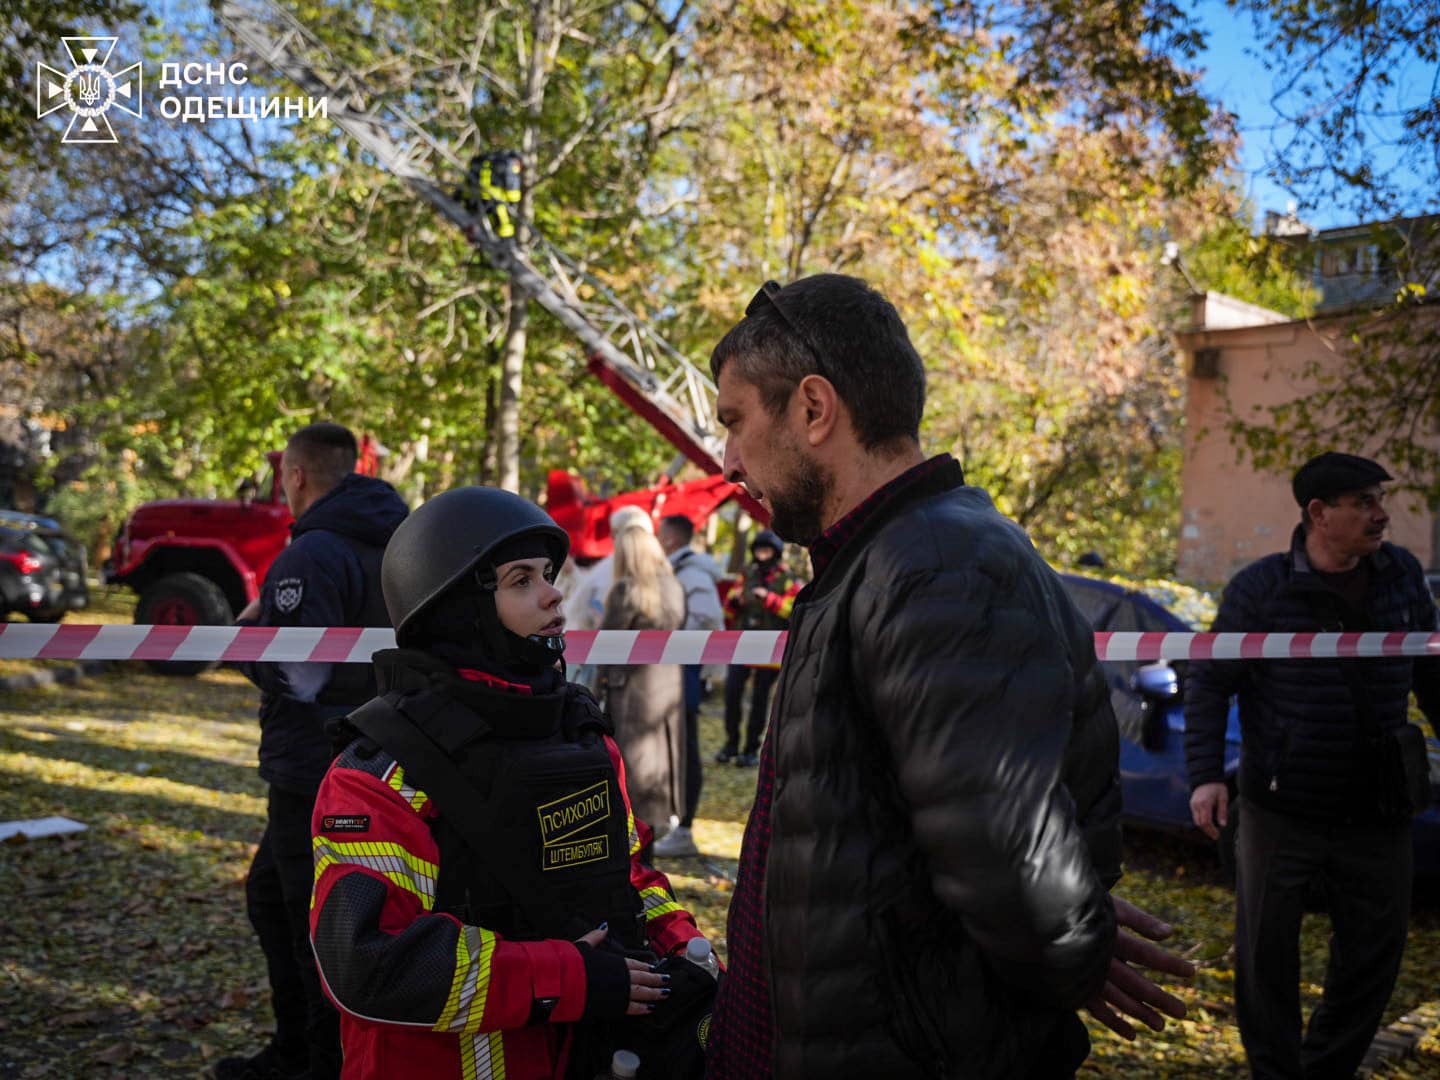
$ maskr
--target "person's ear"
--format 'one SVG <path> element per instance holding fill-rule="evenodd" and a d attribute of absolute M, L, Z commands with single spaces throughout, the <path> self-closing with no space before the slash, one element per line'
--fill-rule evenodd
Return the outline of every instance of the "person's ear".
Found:
<path fill-rule="evenodd" d="M 1313 498 L 1308 502 L 1305 510 L 1307 521 L 1311 526 L 1319 524 L 1324 512 L 1328 509 L 1328 505 L 1322 498 Z"/>
<path fill-rule="evenodd" d="M 807 442 L 812 446 L 820 445 L 831 437 L 839 420 L 842 405 L 833 384 L 823 376 L 811 374 L 803 378 L 795 389 L 798 406 L 802 411 Z"/>

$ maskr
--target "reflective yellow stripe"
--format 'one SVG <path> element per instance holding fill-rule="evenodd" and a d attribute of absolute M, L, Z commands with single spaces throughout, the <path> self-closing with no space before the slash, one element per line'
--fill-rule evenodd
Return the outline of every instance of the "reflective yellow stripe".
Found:
<path fill-rule="evenodd" d="M 325 870 L 334 865 L 352 865 L 366 868 L 381 874 L 388 880 L 416 896 L 426 911 L 433 909 L 438 866 L 414 855 L 398 844 L 389 842 L 342 842 L 320 834 L 313 839 L 316 885 Z"/>
<path fill-rule="evenodd" d="M 468 1009 L 468 1017 L 465 1024 L 465 1033 L 474 1033 L 478 1030 L 482 1022 L 487 1001 L 491 969 L 496 942 L 495 934 L 480 927 L 473 927 L 479 938 L 478 959 L 471 961 L 475 972 L 470 992 L 471 998 Z"/>
<path fill-rule="evenodd" d="M 435 1031 L 463 1032 L 468 1035 L 475 1034 L 483 1021 L 496 939 L 495 934 L 481 927 L 467 926 L 461 928 L 460 938 L 457 943 L 455 965 L 446 1005 L 434 1026 Z"/>
<path fill-rule="evenodd" d="M 458 1011 L 465 976 L 469 969 L 470 959 L 468 937 L 463 926 L 457 942 L 455 967 L 447 1002 L 434 1027 L 435 1031 L 444 1031 L 448 1029 Z M 467 1076 L 473 1073 L 467 1072 Z"/>
<path fill-rule="evenodd" d="M 412 809 L 419 812 L 428 800 L 428 796 L 418 789 L 408 786 L 404 783 L 405 773 L 397 761 L 392 767 L 386 779 L 389 786 L 408 802 Z"/>
<path fill-rule="evenodd" d="M 664 888 L 659 886 L 653 886 L 641 890 L 640 894 L 642 898 L 646 921 L 652 920 L 670 912 L 682 910 L 680 906 Z"/>
<path fill-rule="evenodd" d="M 504 1080 L 506 1074 L 503 1049 L 503 1031 L 461 1038 L 462 1074 L 463 1080 Z"/>
<path fill-rule="evenodd" d="M 633 857 L 640 851 L 640 840 L 633 813 L 627 809 L 627 824 L 629 843 L 629 855 Z"/>

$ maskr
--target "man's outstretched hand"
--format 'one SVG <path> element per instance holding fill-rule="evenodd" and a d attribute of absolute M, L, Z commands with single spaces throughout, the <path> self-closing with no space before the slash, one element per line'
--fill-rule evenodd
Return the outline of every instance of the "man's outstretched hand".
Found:
<path fill-rule="evenodd" d="M 1165 1016 L 1180 1020 L 1187 1014 L 1184 1003 L 1136 970 L 1135 966 L 1183 978 L 1193 977 L 1196 968 L 1188 962 L 1153 943 L 1171 937 L 1173 930 L 1168 924 L 1120 898 L 1111 896 L 1119 928 L 1107 978 L 1101 990 L 1086 1003 L 1086 1008 L 1094 1018 L 1127 1040 L 1133 1040 L 1137 1033 L 1126 1017 L 1138 1020 L 1157 1032 L 1163 1030 Z"/>

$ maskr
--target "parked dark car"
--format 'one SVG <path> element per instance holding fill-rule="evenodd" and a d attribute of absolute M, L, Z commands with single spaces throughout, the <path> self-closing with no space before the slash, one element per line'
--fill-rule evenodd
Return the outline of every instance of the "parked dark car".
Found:
<path fill-rule="evenodd" d="M 85 608 L 89 601 L 84 547 L 64 531 L 55 519 L 0 509 L 0 617 L 7 618 L 13 613 L 23 614 L 32 622 L 57 622 L 68 612 Z"/>
<path fill-rule="evenodd" d="M 1186 662 L 1110 662 L 1104 663 L 1121 737 L 1120 762 L 1124 819 L 1132 825 L 1192 830 L 1184 752 L 1183 678 Z M 1061 574 L 1066 590 L 1096 631 L 1189 632 L 1206 628 L 1194 626 L 1145 593 L 1105 581 L 1072 574 Z M 1440 743 L 1427 731 L 1431 778 L 1436 802 L 1415 820 L 1414 835 L 1417 873 L 1428 878 L 1440 878 Z M 1234 783 L 1240 757 L 1239 710 L 1232 704 L 1226 730 L 1225 771 L 1234 805 Z M 1221 859 L 1229 863 L 1237 815 L 1232 813 L 1230 826 L 1221 837 Z"/>

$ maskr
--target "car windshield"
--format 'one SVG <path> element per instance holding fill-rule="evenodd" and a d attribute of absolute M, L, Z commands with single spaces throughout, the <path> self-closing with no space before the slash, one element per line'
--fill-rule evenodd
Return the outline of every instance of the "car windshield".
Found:
<path fill-rule="evenodd" d="M 28 533 L 23 536 L 22 544 L 23 548 L 33 553 L 53 559 L 57 553 L 50 541 L 36 533 Z"/>
<path fill-rule="evenodd" d="M 27 552 L 53 561 L 56 557 L 53 549 L 45 539 L 37 534 L 26 530 L 0 529 L 0 550 L 11 552 Z"/>

